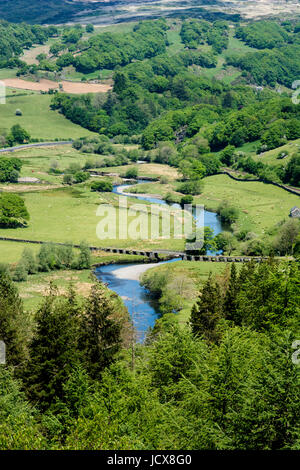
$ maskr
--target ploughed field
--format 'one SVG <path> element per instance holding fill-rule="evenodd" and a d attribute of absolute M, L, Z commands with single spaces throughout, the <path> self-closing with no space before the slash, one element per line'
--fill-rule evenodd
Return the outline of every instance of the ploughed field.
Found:
<path fill-rule="evenodd" d="M 48 92 L 51 89 L 59 89 L 59 83 L 50 80 L 44 79 L 39 80 L 41 81 L 35 82 L 29 81 L 17 78 L 8 78 L 1 81 L 8 87 L 27 90 Z M 66 81 L 61 82 L 63 88 L 62 91 L 73 94 L 96 93 L 105 93 L 112 89 L 112 86 L 109 84 L 87 83 L 72 82 Z"/>

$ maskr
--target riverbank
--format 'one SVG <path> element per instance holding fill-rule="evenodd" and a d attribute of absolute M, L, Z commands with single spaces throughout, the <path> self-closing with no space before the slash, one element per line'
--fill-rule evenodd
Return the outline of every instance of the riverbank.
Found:
<path fill-rule="evenodd" d="M 162 263 L 151 263 L 147 264 L 141 265 L 136 265 L 125 267 L 126 268 L 123 267 L 114 271 L 114 276 L 115 276 L 119 279 L 126 279 L 131 280 L 140 281 L 142 275 L 148 271 L 150 269 L 158 266 L 158 264 L 160 265 L 164 263 Z"/>

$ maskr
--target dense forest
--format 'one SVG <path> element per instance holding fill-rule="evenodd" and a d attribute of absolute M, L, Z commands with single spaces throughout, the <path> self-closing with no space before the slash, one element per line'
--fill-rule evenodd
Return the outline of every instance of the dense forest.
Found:
<path fill-rule="evenodd" d="M 8 366 L 0 366 L 0 401 L 1 405 L 0 444 L 2 449 L 194 449 L 299 449 L 299 368 L 292 360 L 292 344 L 299 329 L 299 265 L 278 264 L 271 261 L 258 266 L 246 265 L 237 271 L 235 266 L 218 278 L 210 277 L 192 311 L 190 323 L 185 326 L 179 325 L 174 314 L 165 314 L 148 336 L 145 344 L 133 346 L 130 335 L 124 333 L 124 324 L 129 323 L 101 283 L 95 284 L 85 302 L 80 302 L 71 286 L 65 297 L 60 298 L 53 285 L 35 316 L 34 327 L 24 313 L 18 292 L 7 273 L 0 273 L 0 336 L 6 339 Z"/>

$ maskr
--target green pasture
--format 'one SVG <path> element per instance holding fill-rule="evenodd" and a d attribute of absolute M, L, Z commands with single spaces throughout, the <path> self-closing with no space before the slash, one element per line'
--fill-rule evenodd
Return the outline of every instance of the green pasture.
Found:
<path fill-rule="evenodd" d="M 204 185 L 204 189 L 201 195 L 194 197 L 194 203 L 204 204 L 205 208 L 209 210 L 216 211 L 220 203 L 225 200 L 231 204 L 239 208 L 240 212 L 238 223 L 239 228 L 253 231 L 259 234 L 263 234 L 276 224 L 283 220 L 288 218 L 291 207 L 299 204 L 299 197 L 277 187 L 260 182 L 241 182 L 235 181 L 225 175 L 215 175 L 203 179 Z M 128 192 L 145 193 L 150 193 L 159 195 L 165 197 L 168 192 L 171 192 L 179 202 L 180 196 L 178 189 L 179 183 L 159 184 L 161 183 L 147 183 L 134 187 L 128 189 Z"/>
<path fill-rule="evenodd" d="M 254 154 L 253 157 L 256 161 L 260 161 L 263 163 L 271 165 L 286 165 L 290 159 L 293 154 L 299 153 L 300 149 L 300 138 L 290 142 L 278 148 L 265 152 L 260 155 Z M 285 158 L 281 159 L 276 158 L 283 152 L 289 154 Z"/>
<path fill-rule="evenodd" d="M 185 298 L 183 308 L 176 314 L 180 323 L 185 325 L 189 320 L 192 307 L 196 301 L 202 286 L 206 281 L 210 273 L 214 275 L 221 275 L 230 269 L 230 265 L 225 263 L 194 262 L 184 261 L 179 261 L 165 264 L 149 269 L 142 277 L 142 279 L 146 277 L 154 278 L 162 274 L 166 274 L 168 280 L 172 283 L 172 281 L 181 280 L 179 283 L 192 282 L 194 286 L 194 289 L 192 289 L 188 298 Z"/>
<path fill-rule="evenodd" d="M 209 209 L 216 210 L 222 200 L 226 200 L 240 209 L 240 217 L 237 225 L 242 229 L 249 229 L 260 235 L 267 231 L 276 224 L 283 220 L 288 218 L 290 210 L 293 206 L 299 204 L 299 200 L 298 196 L 292 194 L 278 187 L 260 182 L 241 182 L 235 181 L 225 175 L 218 175 L 208 177 L 204 179 L 204 190 L 202 195 L 195 198 L 195 202 L 204 204 Z"/>
<path fill-rule="evenodd" d="M 99 239 L 96 233 L 97 226 L 102 219 L 107 216 L 111 225 L 112 215 L 105 212 L 96 214 L 99 207 L 106 212 L 107 204 L 117 206 L 119 202 L 119 196 L 111 193 L 101 193 L 91 192 L 88 184 L 69 188 L 65 188 L 40 192 L 36 191 L 23 193 L 23 197 L 31 217 L 28 228 L 6 229 L 0 229 L 0 236 L 5 236 L 22 239 L 37 240 L 53 242 L 71 242 L 76 244 L 83 240 L 87 241 L 89 245 L 100 247 L 112 246 L 142 249 L 147 248 L 182 250 L 184 246 L 183 239 L 165 239 L 161 237 L 148 240 L 136 239 L 132 236 L 126 237 L 127 233 L 125 232 L 124 238 L 118 239 L 119 229 L 125 230 L 128 208 L 138 201 L 124 197 L 128 207 L 116 207 L 116 234 L 107 239 Z M 150 227 L 149 203 L 144 203 L 142 208 L 138 207 L 139 212 L 136 217 L 133 213 L 128 217 L 128 225 L 133 224 L 137 216 L 140 228 Z"/>
<path fill-rule="evenodd" d="M 78 125 L 74 124 L 56 111 L 50 110 L 51 95 L 35 93 L 24 96 L 18 96 L 8 99 L 5 105 L 1 105 L 0 112 L 0 128 L 8 131 L 14 124 L 19 124 L 27 130 L 33 138 L 48 140 L 52 141 L 56 139 L 63 140 L 74 139 L 85 136 L 91 136 L 95 134 L 85 129 Z M 18 108 L 23 112 L 23 116 L 16 116 L 15 113 Z"/>

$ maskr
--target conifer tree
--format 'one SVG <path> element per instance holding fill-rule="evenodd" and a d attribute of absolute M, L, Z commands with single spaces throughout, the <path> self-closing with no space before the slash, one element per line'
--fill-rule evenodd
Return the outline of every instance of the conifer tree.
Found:
<path fill-rule="evenodd" d="M 221 291 L 218 283 L 213 279 L 211 273 L 203 288 L 202 293 L 192 309 L 190 322 L 192 329 L 193 335 L 204 335 L 207 340 L 213 342 L 217 342 L 219 338 L 219 334 L 217 331 L 217 326 L 222 314 L 222 300 Z"/>
<path fill-rule="evenodd" d="M 76 318 L 75 309 L 73 303 L 73 294 L 69 294 L 69 298 L 65 299 L 59 299 L 57 289 L 51 284 L 49 294 L 45 299 L 41 307 L 37 313 L 37 326 L 36 333 L 30 345 L 30 359 L 28 363 L 24 378 L 28 394 L 31 399 L 37 402 L 42 409 L 46 409 L 53 405 L 57 399 L 63 399 L 64 395 L 63 386 L 68 379 L 73 369 L 80 362 L 80 355 L 78 347 L 78 318 Z"/>
<path fill-rule="evenodd" d="M 113 316 L 114 312 L 114 306 L 105 289 L 103 284 L 97 282 L 92 286 L 90 295 L 87 301 L 85 311 L 82 317 L 81 336 L 81 342 L 85 355 L 86 367 L 92 378 L 99 378 L 102 371 L 114 361 L 116 353 L 119 351 L 121 344 L 121 325 L 119 321 L 114 320 Z"/>
<path fill-rule="evenodd" d="M 26 354 L 25 334 L 25 319 L 23 324 L 24 315 L 23 310 L 23 305 L 18 293 L 17 289 L 14 285 L 12 280 L 6 271 L 0 271 L 0 339 L 6 344 L 6 364 L 15 366 L 20 365 L 25 358 Z"/>
<path fill-rule="evenodd" d="M 235 263 L 232 263 L 231 268 L 230 274 L 229 285 L 225 295 L 223 309 L 225 316 L 228 320 L 235 320 L 236 314 L 236 299 L 238 288 L 238 278 Z"/>

